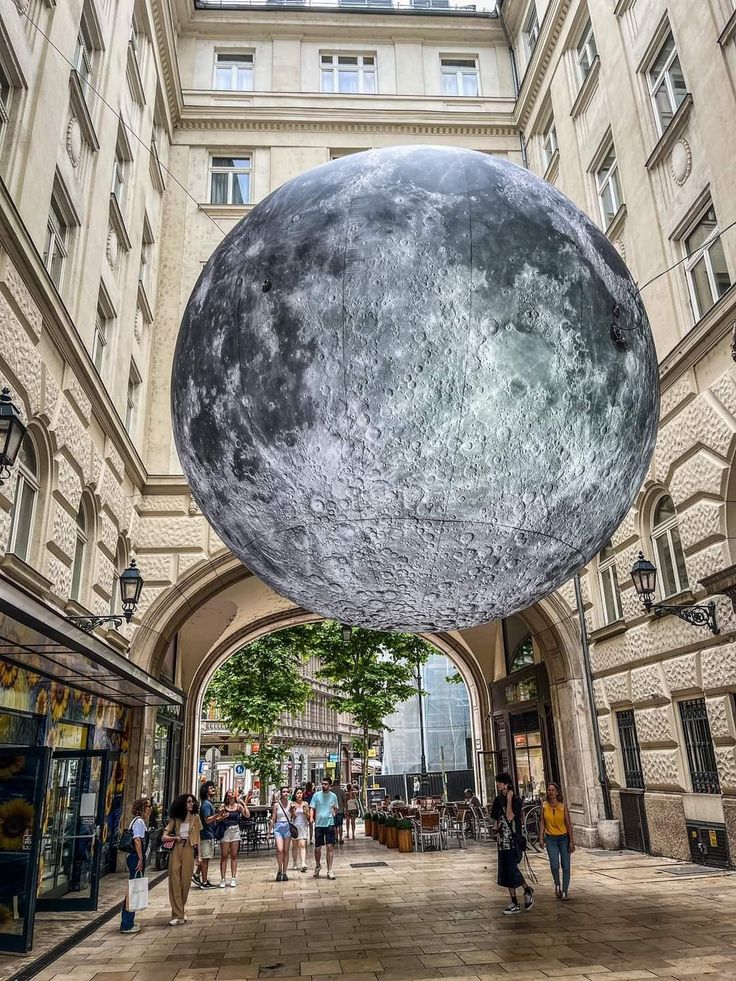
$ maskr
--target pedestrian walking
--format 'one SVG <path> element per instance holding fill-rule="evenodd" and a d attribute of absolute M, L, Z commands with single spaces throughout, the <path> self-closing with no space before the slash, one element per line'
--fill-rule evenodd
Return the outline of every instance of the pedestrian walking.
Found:
<path fill-rule="evenodd" d="M 217 821 L 222 823 L 223 830 L 220 840 L 220 865 L 221 879 L 218 888 L 225 888 L 227 884 L 227 874 L 228 858 L 230 862 L 230 887 L 235 888 L 237 883 L 238 852 L 241 840 L 240 825 L 240 817 L 250 817 L 250 812 L 246 805 L 239 802 L 233 789 L 225 792 L 224 802 L 217 815 Z"/>
<path fill-rule="evenodd" d="M 540 845 L 546 848 L 555 887 L 555 896 L 563 901 L 567 901 L 571 871 L 571 855 L 575 850 L 570 813 L 558 785 L 552 782 L 547 787 L 545 799 L 543 803 L 539 835 Z M 562 868 L 562 883 L 560 883 L 560 864 Z"/>
<path fill-rule="evenodd" d="M 332 870 L 335 840 L 335 816 L 337 812 L 338 802 L 336 795 L 330 791 L 331 783 L 330 778 L 323 778 L 321 786 L 321 790 L 313 794 L 311 802 L 311 820 L 314 826 L 315 854 L 315 868 L 314 877 L 319 878 L 321 869 L 321 848 L 326 845 L 327 863 L 327 878 L 333 880 L 335 876 Z"/>
<path fill-rule="evenodd" d="M 208 781 L 201 785 L 199 793 L 200 799 L 199 815 L 202 826 L 200 833 L 200 845 L 198 851 L 199 867 L 193 875 L 193 882 L 198 888 L 205 889 L 216 888 L 215 884 L 208 880 L 209 862 L 214 858 L 215 836 L 215 825 L 217 821 L 217 812 L 213 802 L 216 791 L 216 786 L 212 781 Z"/>
<path fill-rule="evenodd" d="M 523 837 L 521 826 L 521 800 L 515 792 L 511 776 L 507 773 L 503 772 L 496 775 L 495 779 L 498 795 L 493 805 L 492 816 L 498 821 L 498 863 L 497 884 L 509 890 L 511 902 L 503 911 L 508 916 L 522 911 L 517 899 L 517 888 L 522 886 L 524 894 L 524 909 L 529 910 L 534 904 L 534 891 L 526 882 L 519 868 L 519 863 L 523 855 L 522 843 Z"/>
<path fill-rule="evenodd" d="M 192 875 L 194 867 L 194 850 L 199 848 L 200 840 L 201 824 L 198 812 L 199 808 L 196 798 L 190 794 L 183 794 L 176 798 L 170 809 L 170 819 L 163 833 L 162 842 L 170 844 L 168 871 L 168 884 L 171 913 L 170 925 L 175 926 L 187 921 L 185 908 L 192 881 Z"/>
<path fill-rule="evenodd" d="M 304 788 L 304 800 L 311 808 L 311 801 L 315 791 L 313 782 L 307 781 Z M 313 844 L 313 836 L 314 826 L 312 821 L 310 819 L 309 826 L 309 844 Z"/>
<path fill-rule="evenodd" d="M 309 805 L 304 799 L 304 792 L 300 787 L 293 792 L 290 808 L 290 819 L 296 826 L 298 830 L 298 838 L 292 838 L 292 870 L 296 871 L 300 869 L 302 873 L 307 872 L 306 857 L 306 852 L 310 823 L 310 810 Z"/>
<path fill-rule="evenodd" d="M 278 869 L 275 881 L 289 881 L 287 873 L 291 838 L 291 830 L 289 813 L 290 805 L 289 797 L 290 791 L 289 786 L 282 786 L 272 806 L 270 824 L 275 842 Z"/>
<path fill-rule="evenodd" d="M 151 814 L 152 806 L 149 798 L 141 798 L 134 802 L 131 813 L 133 817 L 130 826 L 134 851 L 127 854 L 126 863 L 129 873 L 129 880 L 135 879 L 139 875 L 143 875 L 145 868 L 145 856 L 148 837 L 148 824 Z M 135 924 L 135 912 L 127 909 L 127 897 L 123 905 L 120 932 L 126 934 L 133 934 L 140 931 L 140 926 Z"/>
<path fill-rule="evenodd" d="M 346 789 L 345 808 L 345 815 L 348 841 L 351 837 L 351 829 L 352 831 L 352 840 L 355 840 L 355 835 L 356 821 L 359 811 L 359 807 L 357 790 L 353 788 L 352 784 L 348 784 Z"/>
<path fill-rule="evenodd" d="M 338 781 L 333 781 L 331 787 L 333 793 L 337 799 L 337 811 L 335 815 L 335 824 L 336 844 L 343 845 L 343 839 L 345 812 L 346 793 Z"/>

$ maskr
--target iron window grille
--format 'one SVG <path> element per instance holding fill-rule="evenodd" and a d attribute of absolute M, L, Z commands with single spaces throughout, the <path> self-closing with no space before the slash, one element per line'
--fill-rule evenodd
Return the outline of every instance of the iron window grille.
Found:
<path fill-rule="evenodd" d="M 720 786 L 708 717 L 704 697 L 679 702 L 679 708 L 693 791 L 697 793 L 720 794 Z"/>
<path fill-rule="evenodd" d="M 639 743 L 634 714 L 634 710 L 625 710 L 617 713 L 617 718 L 623 761 L 626 788 L 645 789 L 644 777 L 642 767 Z"/>

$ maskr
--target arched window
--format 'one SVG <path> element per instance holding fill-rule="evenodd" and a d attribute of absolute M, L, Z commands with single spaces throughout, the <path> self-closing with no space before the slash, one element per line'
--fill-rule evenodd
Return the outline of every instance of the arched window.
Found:
<path fill-rule="evenodd" d="M 24 561 L 28 561 L 32 544 L 32 533 L 39 493 L 39 471 L 37 454 L 31 437 L 27 434 L 24 438 L 18 456 L 18 471 L 15 498 L 11 516 L 11 525 L 8 548 L 8 552 L 13 553 Z"/>
<path fill-rule="evenodd" d="M 665 495 L 658 500 L 654 509 L 652 525 L 652 544 L 659 575 L 660 591 L 662 598 L 678 593 L 688 588 L 687 573 L 679 533 L 675 508 L 671 497 Z"/>
<path fill-rule="evenodd" d="M 523 618 L 516 616 L 512 616 L 503 620 L 502 632 L 508 675 L 534 664 L 534 651 L 531 633 L 527 624 Z"/>
<path fill-rule="evenodd" d="M 610 540 L 600 553 L 598 563 L 598 572 L 600 589 L 605 625 L 620 620 L 622 615 L 621 610 L 614 551 Z"/>
<path fill-rule="evenodd" d="M 81 601 L 84 585 L 84 575 L 87 562 L 88 540 L 91 522 L 88 517 L 86 503 L 83 496 L 76 519 L 76 540 L 72 573 L 72 578 L 70 598 L 76 601 Z"/>

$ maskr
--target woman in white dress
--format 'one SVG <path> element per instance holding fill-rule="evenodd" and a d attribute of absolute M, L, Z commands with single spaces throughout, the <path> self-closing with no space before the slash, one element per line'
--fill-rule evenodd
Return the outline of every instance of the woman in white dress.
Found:
<path fill-rule="evenodd" d="M 294 871 L 299 870 L 303 873 L 307 871 L 306 858 L 306 847 L 309 834 L 310 818 L 309 804 L 304 799 L 304 791 L 298 787 L 294 792 L 290 808 L 290 819 L 297 826 L 299 833 L 298 838 L 292 838 L 292 867 Z"/>

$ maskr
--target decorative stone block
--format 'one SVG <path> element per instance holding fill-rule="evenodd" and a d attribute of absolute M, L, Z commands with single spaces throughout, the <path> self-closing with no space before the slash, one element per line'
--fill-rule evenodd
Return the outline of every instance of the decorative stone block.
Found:
<path fill-rule="evenodd" d="M 99 516 L 98 529 L 99 540 L 100 546 L 108 557 L 110 561 L 115 561 L 119 534 L 117 526 L 106 512 L 102 511 Z"/>
<path fill-rule="evenodd" d="M 736 419 L 736 379 L 733 369 L 730 369 L 710 387 L 710 391 L 723 407 L 728 411 L 730 415 Z"/>
<path fill-rule="evenodd" d="M 736 642 L 705 649 L 701 653 L 702 688 L 706 692 L 727 688 L 733 688 L 736 684 Z"/>
<path fill-rule="evenodd" d="M 89 399 L 83 390 L 81 385 L 72 370 L 70 366 L 66 365 L 64 373 L 64 391 L 71 402 L 77 409 L 84 423 L 89 426 L 91 414 L 91 404 Z"/>
<path fill-rule="evenodd" d="M 633 507 L 627 513 L 620 525 L 613 534 L 611 541 L 617 552 L 621 546 L 626 543 L 637 534 L 638 511 Z"/>
<path fill-rule="evenodd" d="M 594 689 L 594 699 L 597 712 L 598 711 L 608 712 L 609 706 L 606 695 L 603 679 L 594 679 L 593 685 Z"/>
<path fill-rule="evenodd" d="M 680 763 L 679 751 L 675 749 L 671 750 L 641 750 L 642 769 L 647 788 L 684 789 Z"/>
<path fill-rule="evenodd" d="M 651 848 L 653 854 L 670 856 L 685 861 L 690 861 L 689 847 L 685 825 L 682 797 L 678 796 L 647 792 L 644 796 L 644 800 Z"/>
<path fill-rule="evenodd" d="M 54 550 L 59 557 L 68 559 L 72 563 L 76 546 L 76 539 L 77 525 L 74 517 L 70 515 L 63 505 L 55 502 L 53 506 L 52 531 L 48 544 L 49 548 Z"/>
<path fill-rule="evenodd" d="M 699 656 L 696 652 L 682 656 L 665 660 L 662 664 L 667 686 L 672 695 L 683 692 L 700 690 L 699 669 Z"/>
<path fill-rule="evenodd" d="M 50 422 L 55 415 L 60 397 L 60 387 L 56 379 L 48 367 L 44 366 L 43 375 L 43 389 L 41 413 L 47 422 Z"/>
<path fill-rule="evenodd" d="M 105 446 L 104 457 L 113 473 L 117 476 L 118 481 L 122 482 L 125 471 L 124 464 L 121 456 L 115 447 L 111 439 L 108 437 L 105 442 Z"/>
<path fill-rule="evenodd" d="M 731 562 L 728 544 L 725 540 L 708 546 L 693 554 L 684 556 L 689 582 L 693 585 L 697 584 L 705 577 L 716 573 L 729 566 Z"/>
<path fill-rule="evenodd" d="M 734 740 L 736 733 L 734 725 L 731 694 L 722 696 L 706 698 L 706 706 L 711 734 L 714 740 Z"/>
<path fill-rule="evenodd" d="M 0 259 L 0 281 L 3 285 L 3 290 L 22 319 L 24 325 L 36 342 L 40 339 L 42 328 L 42 317 L 39 309 L 13 263 L 7 254 L 3 253 Z"/>
<path fill-rule="evenodd" d="M 71 566 L 64 562 L 55 555 L 47 550 L 46 574 L 48 578 L 53 584 L 53 591 L 55 595 L 65 602 L 69 597 L 71 590 L 71 585 L 72 571 Z"/>
<path fill-rule="evenodd" d="M 681 375 L 669 386 L 661 391 L 660 402 L 660 424 L 665 421 L 670 414 L 684 403 L 697 395 L 697 389 L 695 379 L 691 370 Z"/>
<path fill-rule="evenodd" d="M 40 358 L 32 341 L 5 297 L 0 293 L 0 348 L 4 362 L 23 388 L 32 415 L 41 409 L 41 389 L 42 367 Z M 18 399 L 21 395 L 16 386 L 11 385 Z"/>
<path fill-rule="evenodd" d="M 631 699 L 634 703 L 647 702 L 666 697 L 667 693 L 659 664 L 653 664 L 645 667 L 633 669 L 631 673 Z"/>
<path fill-rule="evenodd" d="M 145 577 L 147 589 L 149 583 L 164 583 L 169 584 L 174 581 L 174 554 L 144 553 L 139 552 L 137 557 L 140 567 L 145 566 L 146 573 Z"/>
<path fill-rule="evenodd" d="M 68 399 L 64 396 L 60 397 L 54 427 L 58 449 L 65 449 L 70 457 L 79 464 L 83 471 L 88 471 L 90 466 L 91 441 L 83 425 Z"/>
<path fill-rule="evenodd" d="M 641 745 L 653 744 L 678 743 L 673 723 L 670 705 L 635 710 L 635 717 L 638 737 Z"/>
<path fill-rule="evenodd" d="M 185 495 L 142 495 L 137 505 L 141 513 L 151 513 L 177 515 L 186 515 L 188 512 L 189 498 Z"/>
<path fill-rule="evenodd" d="M 157 548 L 164 545 L 171 549 L 186 548 L 197 548 L 202 549 L 204 536 L 207 528 L 206 522 L 201 518 L 175 517 L 158 517 L 142 516 L 135 541 L 136 549 L 144 550 Z"/>
<path fill-rule="evenodd" d="M 607 701 L 609 705 L 628 704 L 631 700 L 630 675 L 628 671 L 623 673 L 609 676 L 603 679 L 606 696 Z"/>
<path fill-rule="evenodd" d="M 614 747 L 611 734 L 611 715 L 601 715 L 597 718 L 600 739 L 602 746 L 612 748 Z"/>
<path fill-rule="evenodd" d="M 705 450 L 701 449 L 696 454 L 674 468 L 669 484 L 669 490 L 676 508 L 693 497 L 707 493 L 716 496 L 724 496 L 728 472 L 728 466 L 725 461 L 718 460 Z"/>
<path fill-rule="evenodd" d="M 99 490 L 99 494 L 102 505 L 108 508 L 113 517 L 117 520 L 121 530 L 127 527 L 127 519 L 128 504 L 125 494 L 120 484 L 108 466 L 105 466 L 102 471 Z M 170 544 L 164 540 L 159 544 Z"/>
<path fill-rule="evenodd" d="M 70 463 L 64 454 L 57 454 L 55 458 L 55 468 L 57 476 L 54 492 L 66 501 L 70 510 L 76 513 L 78 511 L 83 488 L 79 473 Z"/>
<path fill-rule="evenodd" d="M 180 553 L 177 558 L 177 580 L 184 576 L 187 572 L 199 563 L 204 563 L 206 560 L 202 552 Z"/>
<path fill-rule="evenodd" d="M 725 504 L 708 499 L 703 499 L 678 512 L 678 523 L 681 540 L 685 550 L 692 549 L 710 539 L 725 536 Z"/>
<path fill-rule="evenodd" d="M 721 786 L 721 792 L 732 794 L 736 791 L 736 749 L 732 746 L 715 746 L 714 750 L 716 758 L 719 779 Z"/>

